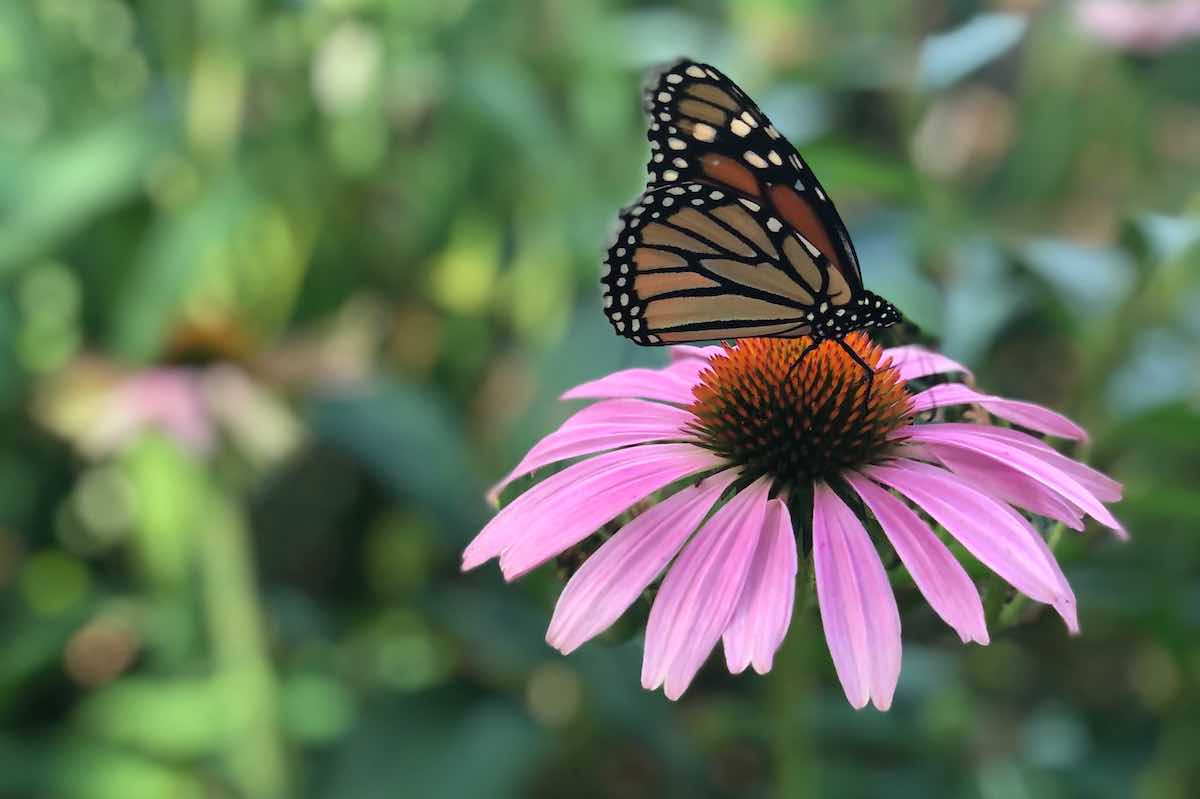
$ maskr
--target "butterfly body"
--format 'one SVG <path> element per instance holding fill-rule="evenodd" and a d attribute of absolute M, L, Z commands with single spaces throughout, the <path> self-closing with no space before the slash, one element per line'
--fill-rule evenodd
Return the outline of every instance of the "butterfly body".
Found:
<path fill-rule="evenodd" d="M 666 345 L 693 341 L 753 337 L 812 337 L 814 344 L 858 330 L 887 327 L 903 319 L 893 305 L 863 287 L 857 255 L 837 209 L 800 155 L 740 88 L 713 67 L 682 59 L 659 73 L 646 92 L 651 153 L 648 185 L 636 202 L 620 213 L 621 228 L 602 266 L 605 313 L 618 333 L 642 345 Z"/>

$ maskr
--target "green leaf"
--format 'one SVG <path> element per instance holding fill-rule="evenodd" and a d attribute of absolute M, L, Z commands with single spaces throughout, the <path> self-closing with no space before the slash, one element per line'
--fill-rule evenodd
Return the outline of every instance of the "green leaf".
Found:
<path fill-rule="evenodd" d="M 130 280 L 120 293 L 110 336 L 112 346 L 120 354 L 135 361 L 147 361 L 157 354 L 183 299 L 204 271 L 213 267 L 213 260 L 233 237 L 236 226 L 246 217 L 253 205 L 253 195 L 236 175 L 230 174 L 213 183 L 199 200 L 172 215 L 161 216 L 149 230 Z"/>
<path fill-rule="evenodd" d="M 144 170 L 163 146 L 165 137 L 162 129 L 142 116 L 130 116 L 98 126 L 67 140 L 57 141 L 21 160 L 0 159 L 0 238 L 0 277 L 38 257 L 53 251 L 60 242 L 99 215 L 115 207 L 140 191 Z"/>

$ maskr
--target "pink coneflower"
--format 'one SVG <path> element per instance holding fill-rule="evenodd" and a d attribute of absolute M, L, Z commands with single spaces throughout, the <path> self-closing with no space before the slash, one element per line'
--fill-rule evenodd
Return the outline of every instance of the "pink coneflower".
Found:
<path fill-rule="evenodd" d="M 1200 2 L 1196 0 L 1160 0 L 1156 2 L 1135 2 L 1131 0 L 1085 0 L 1077 5 L 1077 17 L 1082 27 L 1095 38 L 1115 48 L 1135 52 L 1154 54 L 1194 39 L 1200 36 Z"/>
<path fill-rule="evenodd" d="M 950 406 L 972 406 L 1023 428 L 1079 440 L 1086 434 L 1068 418 L 1034 404 L 980 394 L 963 383 L 940 384 L 912 394 L 907 382 L 939 373 L 967 371 L 946 357 L 913 346 L 882 350 L 859 333 L 846 341 L 876 372 L 868 402 L 861 368 L 834 342 L 827 342 L 792 369 L 807 340 L 744 340 L 736 347 L 673 347 L 674 362 L 663 370 L 627 369 L 567 391 L 563 399 L 597 399 L 536 445 L 491 494 L 493 499 L 512 481 L 553 463 L 589 455 L 530 488 L 499 512 L 464 551 L 463 569 L 471 569 L 496 556 L 506 580 L 518 578 L 637 508 L 642 509 L 602 543 L 571 578 L 559 598 L 546 639 L 566 654 L 609 627 L 665 571 L 647 621 L 642 684 L 675 699 L 684 692 L 719 640 L 730 670 L 767 672 L 787 630 L 793 609 L 798 557 L 792 514 L 811 523 L 811 561 L 822 625 L 839 679 L 852 706 L 889 708 L 901 666 L 900 617 L 886 572 L 861 518 L 870 513 L 931 607 L 966 641 L 988 642 L 982 603 L 967 573 L 914 506 L 932 518 L 976 558 L 1026 596 L 1054 607 L 1072 633 L 1078 630 L 1074 595 L 1045 541 L 1015 506 L 1081 530 L 1085 514 L 1124 535 L 1103 503 L 1119 499 L 1120 484 L 1056 451 L 1037 437 L 1007 426 L 945 421 Z"/>

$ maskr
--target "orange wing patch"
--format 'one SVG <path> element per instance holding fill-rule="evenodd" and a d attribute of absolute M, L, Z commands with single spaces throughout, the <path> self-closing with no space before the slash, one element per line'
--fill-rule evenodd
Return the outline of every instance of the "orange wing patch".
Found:
<path fill-rule="evenodd" d="M 771 201 L 782 218 L 793 228 L 809 241 L 840 271 L 844 267 L 837 261 L 836 251 L 826 229 L 809 203 L 789 186 L 775 185 L 770 188 L 769 193 Z"/>
<path fill-rule="evenodd" d="M 715 153 L 708 153 L 701 160 L 701 170 L 707 176 L 718 182 L 731 187 L 743 193 L 753 196 L 760 196 L 760 189 L 758 180 L 750 171 L 735 160 Z"/>

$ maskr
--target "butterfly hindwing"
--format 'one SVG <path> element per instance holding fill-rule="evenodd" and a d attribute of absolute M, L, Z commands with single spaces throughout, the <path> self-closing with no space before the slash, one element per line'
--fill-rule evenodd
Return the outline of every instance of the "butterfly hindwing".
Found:
<path fill-rule="evenodd" d="M 838 307 L 848 304 L 855 292 L 839 272 L 821 266 L 826 262 L 814 246 L 778 221 L 759 201 L 697 180 L 651 189 L 621 214 L 621 229 L 606 258 L 602 273 L 605 312 L 618 332 L 644 345 L 754 336 L 792 337 L 809 334 L 813 313 L 822 305 Z"/>
<path fill-rule="evenodd" d="M 777 217 L 820 251 L 827 267 L 838 270 L 855 290 L 863 287 L 858 261 L 844 223 L 826 192 L 801 156 L 741 89 L 716 68 L 684 59 L 658 72 L 646 89 L 645 102 L 650 121 L 648 136 L 651 148 L 647 192 L 692 181 L 710 184 L 774 210 Z"/>

